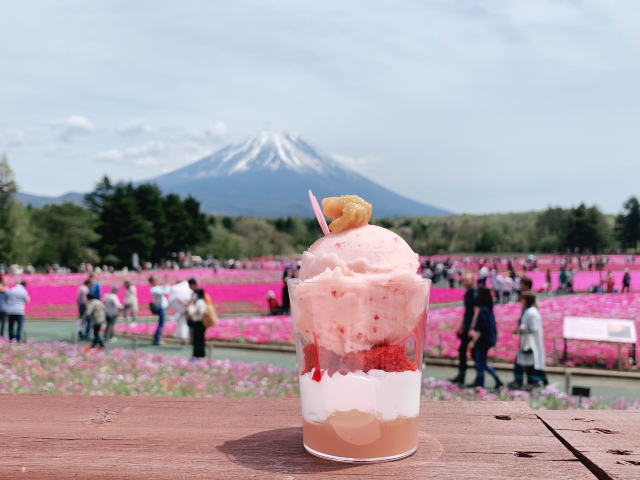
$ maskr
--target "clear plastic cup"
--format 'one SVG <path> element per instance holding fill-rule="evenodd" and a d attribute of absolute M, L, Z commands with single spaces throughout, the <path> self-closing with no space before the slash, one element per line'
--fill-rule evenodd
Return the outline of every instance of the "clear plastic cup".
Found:
<path fill-rule="evenodd" d="M 303 439 L 305 450 L 318 457 L 345 462 L 375 462 L 395 460 L 411 455 L 417 449 L 424 332 L 427 316 L 430 281 L 391 282 L 382 284 L 342 282 L 336 283 L 311 282 L 294 279 L 288 282 L 295 335 L 303 420 Z"/>

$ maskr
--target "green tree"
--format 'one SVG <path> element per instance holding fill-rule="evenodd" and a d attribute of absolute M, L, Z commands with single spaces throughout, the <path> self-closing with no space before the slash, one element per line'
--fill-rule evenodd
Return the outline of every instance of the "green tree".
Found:
<path fill-rule="evenodd" d="M 6 154 L 2 154 L 0 158 L 0 263 L 9 264 L 14 261 L 14 245 L 16 240 L 17 218 L 19 207 L 19 203 L 17 199 L 17 193 L 18 187 L 16 182 Z"/>
<path fill-rule="evenodd" d="M 119 266 L 130 265 L 131 256 L 134 252 L 139 254 L 141 260 L 149 259 L 155 243 L 153 222 L 142 215 L 139 210 L 134 194 L 134 189 L 131 184 L 126 185 L 120 184 L 115 187 L 111 195 L 106 196 L 100 208 L 96 231 L 100 235 L 100 239 L 97 243 L 98 250 L 102 259 Z"/>
<path fill-rule="evenodd" d="M 102 209 L 102 207 L 107 198 L 113 194 L 115 187 L 107 175 L 105 175 L 96 185 L 93 191 L 84 196 L 84 204 L 89 211 L 98 214 Z"/>
<path fill-rule="evenodd" d="M 161 190 L 154 184 L 141 184 L 134 189 L 133 193 L 139 213 L 146 219 L 152 222 L 154 243 L 150 255 L 147 260 L 157 262 L 165 258 L 166 254 L 165 245 L 167 241 L 169 227 L 165 213 L 165 207 Z"/>
<path fill-rule="evenodd" d="M 69 201 L 59 205 L 48 205 L 34 211 L 32 217 L 33 225 L 37 230 L 43 240 L 35 263 L 41 264 L 48 263 L 57 263 L 63 266 L 76 267 L 83 262 L 92 261 L 95 257 L 89 246 L 98 240 L 98 235 L 94 230 L 94 216 L 87 210 Z"/>
<path fill-rule="evenodd" d="M 640 236 L 640 203 L 636 197 L 632 196 L 623 204 L 624 212 L 617 215 L 615 223 L 615 232 L 618 240 L 623 248 L 633 248 L 635 255 Z"/>
<path fill-rule="evenodd" d="M 590 251 L 594 253 L 607 246 L 609 233 L 605 217 L 595 206 L 588 208 L 582 203 L 577 208 L 573 208 L 569 211 L 566 229 L 566 235 L 563 244 L 566 249 L 573 250 L 577 247 L 581 252 Z"/>

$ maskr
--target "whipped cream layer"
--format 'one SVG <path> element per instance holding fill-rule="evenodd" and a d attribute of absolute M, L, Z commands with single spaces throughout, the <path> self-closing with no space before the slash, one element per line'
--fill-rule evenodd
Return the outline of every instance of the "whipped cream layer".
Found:
<path fill-rule="evenodd" d="M 318 423 L 323 422 L 334 412 L 344 412 L 352 410 L 357 410 L 364 413 L 373 413 L 380 421 L 393 421 L 400 417 L 405 418 L 415 417 L 419 415 L 421 380 L 421 371 L 387 372 L 380 370 L 371 370 L 366 373 L 361 371 L 351 372 L 344 375 L 337 372 L 331 377 L 325 373 L 320 382 L 312 380 L 313 371 L 300 376 L 300 389 L 302 409 L 302 414 L 305 420 Z"/>

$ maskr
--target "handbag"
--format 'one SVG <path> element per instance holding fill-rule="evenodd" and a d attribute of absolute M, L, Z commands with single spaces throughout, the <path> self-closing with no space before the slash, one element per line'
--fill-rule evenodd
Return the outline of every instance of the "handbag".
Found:
<path fill-rule="evenodd" d="M 524 354 L 532 354 L 534 350 L 533 334 L 529 333 L 523 333 L 521 337 L 520 347 L 520 351 Z"/>
<path fill-rule="evenodd" d="M 202 323 L 205 329 L 214 326 L 218 318 L 214 306 L 211 304 L 207 304 L 207 307 L 205 311 L 204 315 L 202 319 Z"/>
<path fill-rule="evenodd" d="M 149 305 L 150 310 L 152 314 L 157 315 L 160 313 L 160 309 L 155 302 L 151 302 Z"/>

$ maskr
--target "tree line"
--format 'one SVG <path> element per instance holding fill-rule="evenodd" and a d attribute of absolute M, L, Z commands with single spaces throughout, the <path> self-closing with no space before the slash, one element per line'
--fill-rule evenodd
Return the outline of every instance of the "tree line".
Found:
<path fill-rule="evenodd" d="M 174 252 L 188 251 L 201 256 L 213 255 L 219 259 L 240 259 L 301 253 L 323 234 L 314 218 L 289 217 L 273 219 L 206 215 L 200 211 L 200 203 L 192 197 L 182 198 L 174 194 L 165 194 L 154 184 L 113 183 L 107 176 L 101 179 L 80 205 L 69 202 L 37 208 L 21 205 L 16 196 L 18 188 L 7 160 L 4 156 L 0 161 L 0 264 L 8 265 L 14 263 L 41 266 L 47 263 L 76 268 L 83 262 L 112 265 L 116 267 L 131 266 L 131 253 L 138 253 L 140 260 L 155 263 L 171 258 Z M 391 229 L 403 237 L 416 252 L 425 255 L 463 253 L 562 253 L 578 251 L 582 253 L 600 253 L 606 250 L 632 252 L 637 248 L 640 241 L 640 205 L 636 197 L 631 197 L 623 204 L 621 213 L 616 216 L 603 214 L 597 207 L 582 204 L 572 208 L 549 207 L 546 211 L 487 215 L 457 215 L 446 217 L 405 217 L 373 219 L 371 223 Z"/>

